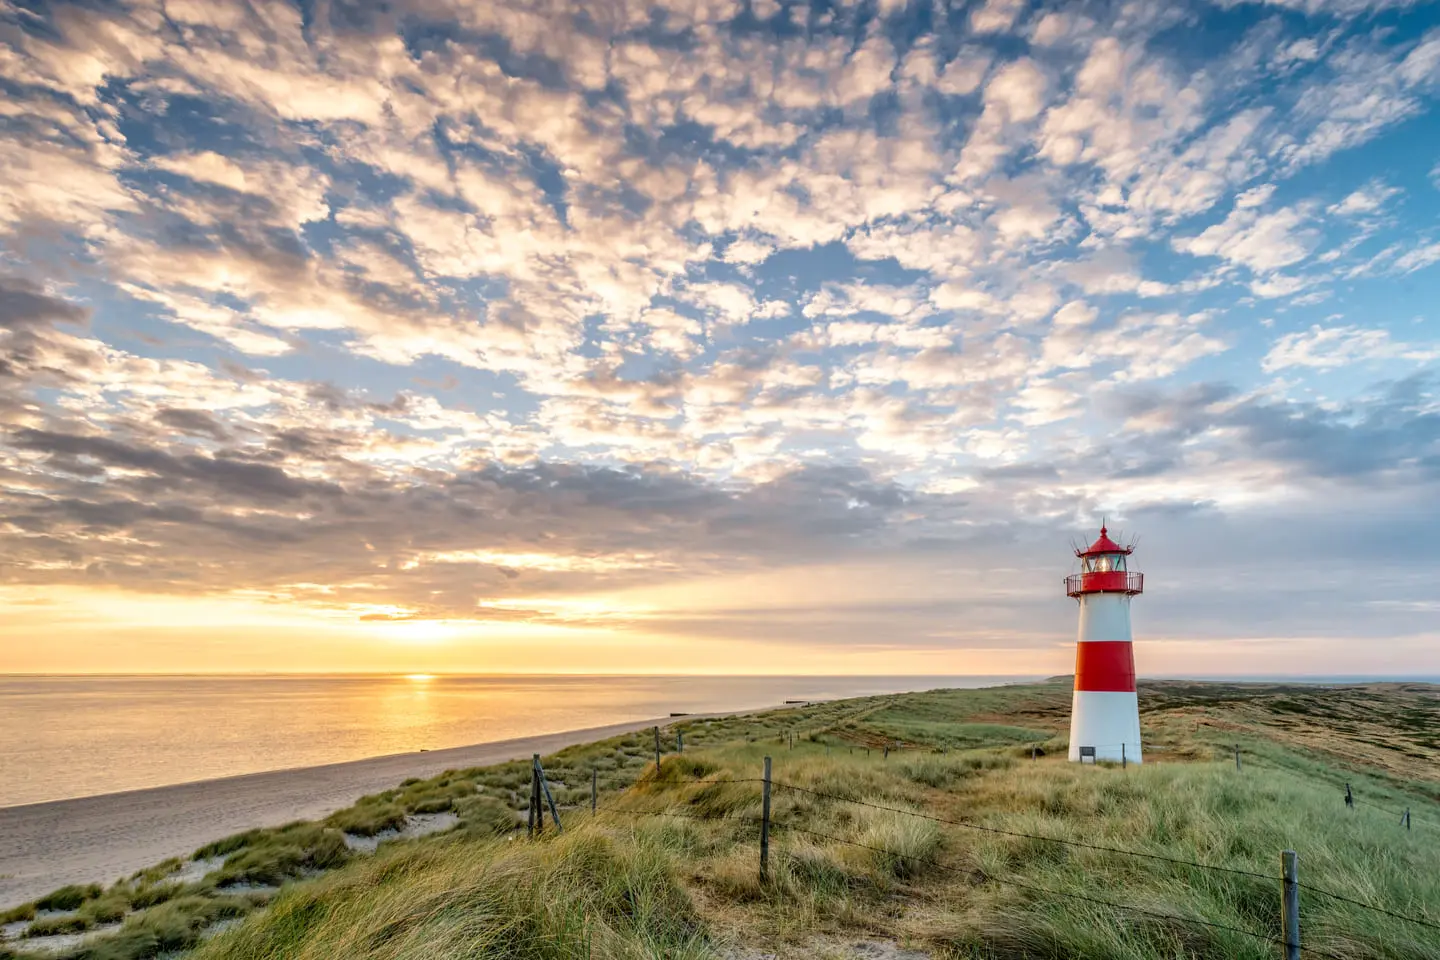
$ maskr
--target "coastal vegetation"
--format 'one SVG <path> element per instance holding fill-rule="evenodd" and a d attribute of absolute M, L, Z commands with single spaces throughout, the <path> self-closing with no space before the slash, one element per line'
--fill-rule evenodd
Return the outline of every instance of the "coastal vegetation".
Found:
<path fill-rule="evenodd" d="M 1440 959 L 1440 931 L 1368 907 L 1440 925 L 1440 797 L 1439 688 L 1414 684 L 1338 688 L 1162 682 L 1141 685 L 1148 760 L 1143 766 L 1077 766 L 1064 760 L 1069 685 L 1060 680 L 1043 684 L 855 699 L 740 717 L 680 719 L 662 732 L 665 758 L 656 772 L 653 733 L 636 733 L 561 751 L 542 760 L 565 830 L 526 840 L 529 760 L 408 781 L 318 822 L 247 831 L 113 885 L 65 888 L 5 916 L 27 930 L 0 950 L 12 957 L 131 960 L 190 952 L 195 960 L 514 957 L 523 959 L 849 957 L 855 945 L 879 940 L 938 958 L 1265 958 L 1278 956 L 1280 850 L 1300 852 L 1304 944 L 1323 957 Z M 766 754 L 773 758 L 769 876 L 759 877 L 760 774 Z M 428 836 L 411 835 L 421 821 L 448 828 Z M 90 931 L 56 949 L 43 941 Z M 592 774 L 599 789 L 597 814 L 590 813 Z M 1410 830 L 1392 815 L 1409 809 Z M 1347 782 L 1358 804 L 1344 804 Z"/>

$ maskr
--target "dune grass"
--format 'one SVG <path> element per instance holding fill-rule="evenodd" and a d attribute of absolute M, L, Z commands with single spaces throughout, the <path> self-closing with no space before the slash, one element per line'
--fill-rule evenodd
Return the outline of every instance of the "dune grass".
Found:
<path fill-rule="evenodd" d="M 726 957 L 738 946 L 819 960 L 834 943 L 891 938 L 941 958 L 1269 958 L 1276 945 L 1222 928 L 1278 936 L 1280 850 L 1299 851 L 1302 882 L 1440 923 L 1440 844 L 1419 826 L 1409 833 L 1370 809 L 1346 810 L 1335 785 L 1349 779 L 1377 803 L 1412 808 L 1416 822 L 1440 831 L 1440 808 L 1428 779 L 1403 777 L 1391 755 L 1371 769 L 1355 765 L 1356 744 L 1315 743 L 1286 720 L 1272 730 L 1257 720 L 1284 689 L 1200 690 L 1193 683 L 1144 693 L 1146 737 L 1157 747 L 1142 767 L 1076 766 L 1064 761 L 1068 686 L 1053 684 L 867 698 L 745 717 L 680 720 L 687 752 L 675 756 L 672 729 L 658 773 L 648 731 L 564 750 L 543 760 L 567 830 L 524 839 L 528 760 L 405 782 L 320 822 L 246 832 L 203 847 L 195 858 L 223 858 L 223 865 L 200 883 L 178 884 L 165 864 L 114 886 L 51 894 L 78 905 L 46 921 L 98 925 L 124 917 L 120 931 L 59 956 L 81 960 L 139 960 L 193 950 L 197 960 L 477 957 L 557 958 Z M 1301 897 L 1305 945 L 1357 960 L 1440 959 L 1440 936 L 1306 890 Z M 422 839 L 388 841 L 371 857 L 351 853 L 341 831 L 374 837 L 412 816 L 446 811 L 459 818 L 455 830 Z M 766 753 L 774 759 L 770 874 L 761 884 L 758 869 L 759 774 Z M 1012 835 L 1056 838 L 1253 871 L 1255 878 Z M 589 815 L 590 772 L 601 776 L 600 814 Z M 1236 772 L 1229 750 L 1243 742 L 1245 769 Z M 221 919 L 245 921 L 203 942 Z M 1413 716 L 1413 688 L 1403 708 L 1380 707 Z M 985 829 L 912 817 L 905 810 Z"/>
<path fill-rule="evenodd" d="M 776 781 L 815 791 L 1021 833 L 1074 840 L 1253 870 L 1266 878 L 1246 877 L 964 828 L 775 787 L 771 882 L 758 880 L 758 788 L 748 783 L 693 783 L 697 779 L 750 779 L 769 745 L 736 745 L 669 762 L 658 777 L 648 773 L 592 820 L 584 810 L 571 811 L 567 832 L 537 841 L 456 838 L 395 846 L 378 856 L 282 894 L 273 909 L 199 949 L 202 960 L 369 957 L 715 957 L 739 942 L 803 957 L 808 942 L 884 936 L 922 945 L 938 957 L 1269 958 L 1275 945 L 1191 920 L 1278 936 L 1278 851 L 1300 849 L 1303 881 L 1440 920 L 1440 856 L 1379 821 L 1361 821 L 1335 806 L 1329 793 L 1281 770 L 1247 778 L 1218 763 L 1082 769 L 1057 758 L 1033 762 L 1003 750 L 927 756 L 927 768 L 953 767 L 940 789 L 910 777 L 904 763 L 808 751 L 776 760 Z M 1306 943 L 1348 958 L 1440 958 L 1440 942 L 1380 916 L 1306 893 L 1304 900 Z M 1066 898 L 1066 894 L 1113 900 L 1137 911 Z"/>

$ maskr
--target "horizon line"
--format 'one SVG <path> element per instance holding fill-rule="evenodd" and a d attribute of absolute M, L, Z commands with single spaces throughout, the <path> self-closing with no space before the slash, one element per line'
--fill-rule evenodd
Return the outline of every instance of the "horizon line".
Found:
<path fill-rule="evenodd" d="M 942 679 L 953 678 L 1021 680 L 1045 680 L 1069 678 L 1073 673 L 1054 674 L 928 673 L 913 674 L 849 673 L 656 673 L 634 672 L 480 672 L 424 670 L 402 671 L 157 671 L 111 672 L 0 671 L 0 678 L 65 678 L 69 679 L 140 678 L 476 678 L 621 678 L 728 679 L 793 679 L 797 678 L 838 679 L 881 678 L 892 679 Z M 1438 671 L 1431 673 L 1342 673 L 1158 674 L 1137 676 L 1137 680 L 1254 681 L 1279 679 L 1407 681 L 1440 679 Z"/>

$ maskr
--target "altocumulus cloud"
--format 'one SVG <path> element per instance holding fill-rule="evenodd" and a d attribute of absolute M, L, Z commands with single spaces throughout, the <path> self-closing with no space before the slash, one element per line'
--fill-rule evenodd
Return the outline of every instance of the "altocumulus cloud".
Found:
<path fill-rule="evenodd" d="M 1440 404 L 1436 392 L 1440 196 L 1433 174 L 1440 29 L 1425 3 L 981 3 L 753 0 L 421 3 L 0 3 L 0 245 L 0 582 L 25 589 L 82 584 L 151 593 L 256 597 L 373 617 L 585 622 L 552 601 L 693 582 L 737 583 L 766 570 L 786 597 L 691 609 L 680 603 L 620 626 L 684 636 L 928 648 L 1051 644 L 1069 612 L 1053 598 L 1068 538 L 1104 514 L 1144 532 L 1156 582 L 1147 629 L 1161 638 L 1434 636 L 1424 612 L 1440 563 Z M 806 571 L 848 570 L 871 590 L 810 589 Z"/>

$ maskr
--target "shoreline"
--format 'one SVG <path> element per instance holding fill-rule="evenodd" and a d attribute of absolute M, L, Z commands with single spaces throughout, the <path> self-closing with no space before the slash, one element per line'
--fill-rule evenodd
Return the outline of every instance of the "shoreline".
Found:
<path fill-rule="evenodd" d="M 82 797 L 0 807 L 0 910 L 33 900 L 67 884 L 109 883 L 171 857 L 187 858 L 202 845 L 247 829 L 322 818 L 366 795 L 392 788 L 408 777 L 430 777 L 449 769 L 486 766 L 671 723 L 682 717 L 661 717 L 455 747 L 277 770 Z M 691 714 L 684 718 L 736 715 L 767 711 L 778 707 L 760 707 L 726 713 Z"/>

